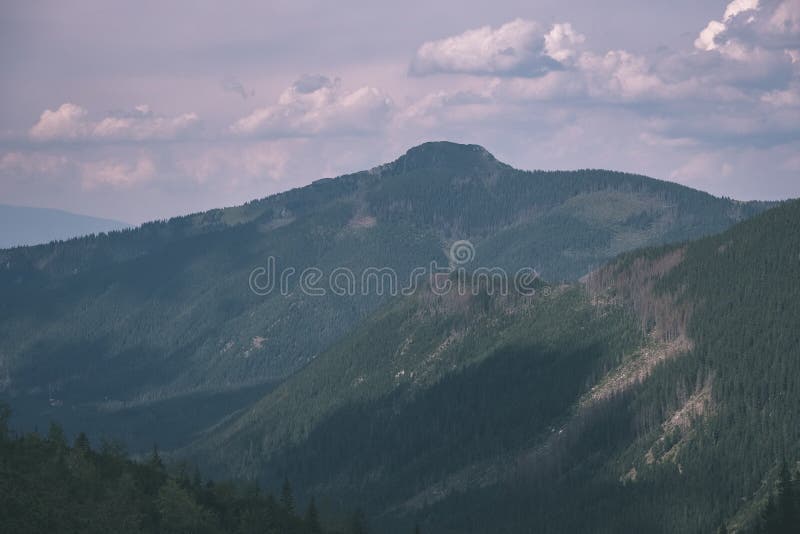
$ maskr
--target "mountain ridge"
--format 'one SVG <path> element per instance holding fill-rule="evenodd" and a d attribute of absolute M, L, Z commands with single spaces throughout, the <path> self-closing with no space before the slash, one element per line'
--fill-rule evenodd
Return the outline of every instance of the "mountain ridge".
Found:
<path fill-rule="evenodd" d="M 92 234 L 105 233 L 130 227 L 129 224 L 119 221 L 74 213 L 58 209 L 11 205 L 0 203 L 0 249 L 44 244 L 54 241 L 61 241 Z"/>
<path fill-rule="evenodd" d="M 500 267 L 511 273 L 522 267 L 534 267 L 549 280 L 573 280 L 624 250 L 715 233 L 770 206 L 766 203 L 738 203 L 646 177 L 608 171 L 519 171 L 499 162 L 481 147 L 436 142 L 411 149 L 380 172 L 362 171 L 284 192 L 239 206 L 143 224 L 138 228 L 43 245 L 0 251 L 0 390 L 29 426 L 62 417 L 68 427 L 121 436 L 135 449 L 149 447 L 155 439 L 168 448 L 182 446 L 188 437 L 241 408 L 300 369 L 388 301 L 386 295 L 309 297 L 294 281 L 287 294 L 255 295 L 247 284 L 251 273 L 272 255 L 281 268 L 318 268 L 327 274 L 342 266 L 358 273 L 369 267 L 389 267 L 404 281 L 415 267 L 449 263 L 447 252 L 453 241 L 467 239 L 475 246 L 474 266 Z M 187 410 L 215 398 L 227 413 Z M 189 426 L 177 433 L 175 410 Z"/>
<path fill-rule="evenodd" d="M 234 420 L 200 438 L 198 448 L 182 451 L 214 470 L 271 483 L 287 474 L 317 495 L 336 496 L 343 502 L 361 502 L 387 532 L 405 532 L 416 522 L 432 532 L 518 532 L 533 528 L 543 532 L 657 532 L 710 531 L 722 524 L 733 532 L 754 532 L 775 486 L 779 464 L 787 461 L 793 474 L 800 463 L 800 436 L 797 419 L 800 337 L 792 326 L 800 316 L 797 297 L 798 235 L 788 233 L 800 223 L 800 202 L 792 200 L 712 237 L 625 253 L 572 286 L 554 287 L 532 299 L 481 294 L 467 301 L 421 294 L 398 298 Z M 415 378 L 433 362 L 435 372 L 419 384 Z"/>

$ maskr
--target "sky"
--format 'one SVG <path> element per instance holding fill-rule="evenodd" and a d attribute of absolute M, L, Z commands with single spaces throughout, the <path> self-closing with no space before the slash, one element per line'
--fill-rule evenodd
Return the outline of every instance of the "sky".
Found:
<path fill-rule="evenodd" d="M 497 0 L 470 5 L 462 0 L 386 2 L 351 0 L 320 2 L 293 0 L 207 2 L 195 0 L 121 2 L 112 0 L 44 1 L 1 3 L 0 21 L 0 203 L 56 208 L 135 223 L 240 203 L 336 175 L 366 169 L 394 159 L 422 141 L 443 140 L 480 144 L 504 162 L 523 169 L 606 168 L 639 173 L 741 200 L 800 197 L 800 0 L 763 0 L 642 2 L 638 0 Z"/>

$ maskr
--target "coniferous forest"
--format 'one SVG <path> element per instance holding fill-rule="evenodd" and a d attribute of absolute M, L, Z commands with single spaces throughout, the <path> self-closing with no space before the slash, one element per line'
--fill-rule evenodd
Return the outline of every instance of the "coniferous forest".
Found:
<path fill-rule="evenodd" d="M 68 443 L 63 428 L 53 422 L 44 436 L 34 432 L 16 435 L 8 429 L 10 409 L 0 404 L 0 531 L 10 533 L 31 533 L 78 532 L 82 533 L 245 534 L 367 534 L 367 521 L 358 509 L 348 516 L 337 517 L 331 522 L 341 526 L 324 525 L 313 497 L 303 508 L 295 500 L 290 480 L 285 480 L 274 494 L 263 490 L 255 483 L 238 483 L 203 479 L 199 471 L 183 463 L 167 465 L 155 447 L 145 458 L 131 460 L 123 444 L 116 441 L 104 441 L 94 449 L 86 435 L 80 432 L 72 444 Z"/>
<path fill-rule="evenodd" d="M 599 171 L 524 174 L 498 162 L 479 146 L 427 144 L 374 171 L 341 177 L 243 206 L 152 224 L 123 232 L 0 252 L 0 357 L 0 532 L 296 533 L 463 534 L 538 532 L 543 533 L 798 532 L 800 511 L 800 201 L 744 204 L 632 175 Z M 426 281 L 413 294 L 309 297 L 293 285 L 286 294 L 257 296 L 247 288 L 248 271 L 268 252 L 301 265 L 393 265 L 401 274 L 442 254 L 458 235 L 474 242 L 476 262 L 449 279 L 470 289 L 464 294 L 437 294 Z M 495 263 L 510 270 L 548 257 L 531 294 L 490 279 L 470 283 L 472 271 Z"/>
<path fill-rule="evenodd" d="M 800 0 L 570 1 L 156 0 L 0 1 L 0 534 L 800 534 Z"/>

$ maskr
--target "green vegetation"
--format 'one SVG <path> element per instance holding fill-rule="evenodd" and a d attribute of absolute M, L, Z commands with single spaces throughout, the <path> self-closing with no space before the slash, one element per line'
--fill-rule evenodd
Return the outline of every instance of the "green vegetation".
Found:
<path fill-rule="evenodd" d="M 620 309 L 599 318 L 580 291 L 572 289 L 554 296 L 524 297 L 517 295 L 436 296 L 426 291 L 392 303 L 230 423 L 223 425 L 189 451 L 200 460 L 215 466 L 214 472 L 250 477 L 264 469 L 263 463 L 281 450 L 308 438 L 320 441 L 306 454 L 343 473 L 353 473 L 347 457 L 329 458 L 328 446 L 344 455 L 356 448 L 374 450 L 382 459 L 394 453 L 382 447 L 398 437 L 395 433 L 409 425 L 403 455 L 419 449 L 411 446 L 415 435 L 425 436 L 428 430 L 413 412 L 421 406 L 454 411 L 458 418 L 450 423 L 468 435 L 473 424 L 489 425 L 494 417 L 497 432 L 507 421 L 498 411 L 509 411 L 508 405 L 525 412 L 518 422 L 520 435 L 511 440 L 520 443 L 541 433 L 546 423 L 564 414 L 573 398 L 583 393 L 591 377 L 602 375 L 603 369 L 617 365 L 619 357 L 643 341 L 632 320 Z M 505 394 L 514 395 L 496 406 L 498 413 L 486 412 L 479 423 L 476 403 L 484 395 L 506 386 Z M 473 456 L 488 457 L 502 450 L 501 443 L 477 443 Z M 382 444 L 368 420 L 392 430 Z M 306 465 L 305 471 L 320 476 L 302 452 L 295 452 L 296 462 Z M 348 428 L 341 436 L 348 444 L 336 444 L 329 429 Z M 462 460 L 451 453 L 439 472 Z M 370 455 L 358 457 L 359 468 L 368 470 Z M 522 380 L 519 391 L 512 390 L 511 380 Z M 500 433 L 488 433 L 486 440 L 502 439 Z M 546 374 L 539 366 L 544 365 L 558 377 Z M 370 433 L 369 440 L 359 432 L 359 426 Z M 395 421 L 406 411 L 409 421 Z M 581 338 L 572 337 L 576 329 L 584 331 Z M 541 402 L 553 402 L 541 413 Z M 509 435 L 516 431 L 510 426 L 502 432 Z M 320 420 L 332 421 L 317 430 Z M 549 379 L 544 389 L 537 380 Z M 490 386 L 480 381 L 495 379 Z"/>
<path fill-rule="evenodd" d="M 408 533 L 418 530 L 440 534 L 543 532 L 788 532 L 797 527 L 800 440 L 800 201 L 788 202 L 760 214 L 769 205 L 731 201 L 644 177 L 607 171 L 521 172 L 500 163 L 480 147 L 438 143 L 418 146 L 393 163 L 365 172 L 327 180 L 239 207 L 149 224 L 134 230 L 0 253 L 0 393 L 14 404 L 22 429 L 53 419 L 64 421 L 68 435 L 87 428 L 69 448 L 58 426 L 45 437 L 29 432 L 12 438 L 1 416 L 2 515 L 12 531 L 44 531 L 66 524 L 65 531 L 234 532 L 317 532 L 326 519 L 350 532 Z M 444 252 L 455 239 L 470 239 L 478 249 L 474 266 L 535 267 L 553 283 L 532 296 L 490 294 L 437 296 L 424 289 L 411 296 L 307 297 L 292 284 L 290 295 L 255 296 L 248 287 L 249 272 L 272 255 L 280 266 L 320 268 L 390 266 L 405 278 L 413 267 L 445 262 Z M 134 464 L 110 441 L 94 452 L 88 445 L 102 436 L 125 437 L 138 452 L 156 441 L 167 445 L 171 457 L 194 461 L 213 477 L 249 480 L 240 484 L 202 483 L 182 470 L 166 470 L 157 456 Z M 618 258 L 577 284 L 574 280 L 622 252 Z M 280 490 L 277 500 L 256 490 L 254 483 Z"/>
<path fill-rule="evenodd" d="M 769 207 L 763 203 L 741 203 L 642 176 L 598 170 L 563 172 L 521 172 L 501 163 L 478 146 L 431 142 L 413 149 L 393 163 L 368 171 L 326 180 L 240 206 L 145 224 L 138 228 L 39 246 L 0 251 L 0 395 L 14 405 L 20 424 L 29 429 L 55 418 L 72 431 L 82 430 L 95 440 L 105 435 L 121 437 L 135 450 L 144 450 L 155 440 L 170 448 L 186 445 L 196 434 L 251 403 L 311 361 L 388 301 L 385 296 L 308 298 L 292 282 L 290 295 L 255 296 L 248 287 L 249 273 L 274 255 L 279 268 L 316 266 L 328 274 L 337 266 L 360 272 L 368 266 L 393 267 L 404 281 L 413 267 L 447 263 L 444 252 L 454 239 L 470 239 L 478 247 L 475 266 L 534 267 L 548 280 L 574 280 L 621 251 L 713 233 Z"/>
<path fill-rule="evenodd" d="M 359 534 L 366 532 L 365 520 L 360 514 L 356 525 L 346 518 L 335 518 L 330 522 L 346 524 L 341 528 L 323 528 L 315 501 L 311 499 L 303 513 L 297 510 L 291 485 L 284 479 L 278 500 L 255 485 L 203 480 L 197 470 L 189 470 L 185 463 L 166 467 L 156 448 L 141 463 L 128 459 L 123 446 L 117 442 L 103 442 L 99 450 L 93 450 L 85 433 L 78 434 L 73 446 L 68 445 L 62 428 L 54 422 L 45 437 L 33 432 L 16 436 L 8 432 L 9 409 L 0 404 L 0 531 L 19 533 L 80 533 L 235 534 Z"/>
<path fill-rule="evenodd" d="M 720 235 L 689 244 L 677 265 L 662 272 L 659 260 L 674 255 L 675 247 L 630 254 L 609 269 L 616 272 L 616 285 L 649 280 L 648 268 L 656 280 L 651 293 L 610 288 L 629 307 L 652 313 L 655 321 L 671 321 L 675 312 L 691 309 L 685 328 L 694 346 L 688 354 L 664 360 L 643 383 L 618 396 L 592 417 L 602 422 L 600 435 L 585 430 L 576 435 L 577 444 L 564 444 L 559 456 L 569 458 L 573 446 L 583 452 L 562 463 L 558 472 L 542 480 L 541 471 L 489 488 L 475 488 L 430 507 L 423 515 L 442 532 L 479 532 L 501 519 L 494 532 L 514 532 L 535 524 L 538 532 L 711 532 L 721 526 L 729 532 L 797 532 L 797 463 L 800 455 L 800 301 L 800 201 L 775 208 Z M 672 304 L 659 310 L 658 301 Z"/>
<path fill-rule="evenodd" d="M 436 533 L 503 532 L 714 532 L 721 526 L 729 532 L 792 532 L 796 526 L 798 462 L 800 453 L 800 259 L 800 202 L 792 201 L 715 236 L 684 245 L 653 248 L 624 255 L 581 286 L 552 287 L 533 298 L 480 295 L 463 300 L 420 294 L 393 302 L 237 418 L 201 439 L 192 451 L 215 471 L 273 482 L 285 472 L 318 496 L 335 495 L 343 502 L 359 502 L 384 532 L 409 532 L 416 523 Z"/>

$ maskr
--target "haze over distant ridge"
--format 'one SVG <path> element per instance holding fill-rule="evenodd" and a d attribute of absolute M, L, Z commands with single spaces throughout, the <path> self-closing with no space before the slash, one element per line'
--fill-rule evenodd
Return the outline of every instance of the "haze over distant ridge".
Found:
<path fill-rule="evenodd" d="M 54 209 L 29 207 L 0 204 L 0 248 L 8 248 L 17 246 L 41 244 L 56 240 L 62 240 L 97 233 L 123 229 L 131 226 L 126 223 L 114 220 L 98 218 Z"/>

